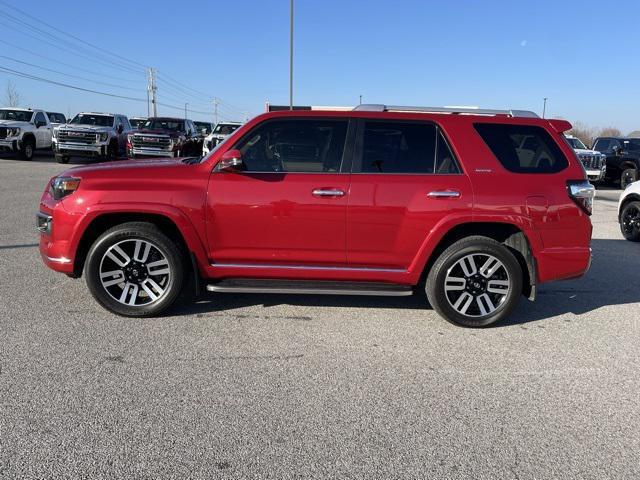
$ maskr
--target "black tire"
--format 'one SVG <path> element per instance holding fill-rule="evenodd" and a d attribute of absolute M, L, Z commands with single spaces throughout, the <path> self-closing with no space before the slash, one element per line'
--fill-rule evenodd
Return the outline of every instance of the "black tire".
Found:
<path fill-rule="evenodd" d="M 634 242 L 640 242 L 640 201 L 633 201 L 626 204 L 623 208 L 620 215 L 620 229 L 625 239 Z"/>
<path fill-rule="evenodd" d="M 35 139 L 28 137 L 22 141 L 20 152 L 20 157 L 22 160 L 31 161 L 35 152 L 36 143 L 35 145 Z"/>
<path fill-rule="evenodd" d="M 118 157 L 118 145 L 117 141 L 111 141 L 107 148 L 107 152 L 106 161 L 116 161 Z"/>
<path fill-rule="evenodd" d="M 178 298 L 183 287 L 185 272 L 185 265 L 189 265 L 189 260 L 179 247 L 153 224 L 144 222 L 130 222 L 113 227 L 100 236 L 90 248 L 85 265 L 86 283 L 94 298 L 106 309 L 118 315 L 128 317 L 147 317 L 156 316 L 167 310 Z M 148 258 L 140 262 L 136 262 L 135 253 L 129 257 L 129 264 L 115 267 L 119 274 L 105 277 L 105 283 L 115 283 L 112 286 L 103 285 L 101 278 L 101 268 L 111 272 L 112 258 L 109 254 L 116 245 L 122 249 L 128 248 L 138 241 L 152 244 L 151 252 L 147 252 Z M 152 264 L 159 258 L 161 262 L 167 261 L 160 268 L 168 268 L 166 283 L 162 283 L 161 276 L 151 273 Z M 156 300 L 148 294 L 149 288 L 142 285 L 151 278 L 165 290 L 161 293 L 156 289 L 153 293 L 158 294 Z M 132 291 L 136 292 L 133 302 L 140 301 L 138 305 L 130 303 L 133 296 Z M 131 279 L 134 271 L 137 279 Z M 121 277 L 121 283 L 114 282 Z M 148 303 L 143 304 L 146 295 Z M 122 293 L 119 299 L 114 298 Z"/>
<path fill-rule="evenodd" d="M 57 163 L 66 164 L 69 162 L 70 158 L 69 156 L 55 154 L 55 159 Z"/>
<path fill-rule="evenodd" d="M 620 178 L 620 187 L 624 190 L 630 184 L 638 180 L 638 173 L 637 169 L 633 168 L 627 168 L 622 171 Z"/>
<path fill-rule="evenodd" d="M 438 258 L 428 274 L 426 285 L 426 291 L 429 302 L 439 315 L 453 324 L 468 327 L 483 327 L 501 321 L 511 313 L 517 304 L 522 293 L 523 272 L 519 262 L 508 248 L 493 239 L 481 236 L 471 236 L 456 242 L 447 248 Z M 502 265 L 490 278 L 480 274 L 484 265 L 474 265 L 477 274 L 462 279 L 464 286 L 453 288 L 448 293 L 445 289 L 445 281 L 454 279 L 448 276 L 458 268 L 462 268 L 460 263 L 471 254 L 478 256 L 497 259 Z M 488 290 L 490 283 L 496 281 L 508 283 L 508 293 L 497 295 Z M 466 311 L 470 314 L 460 313 L 454 306 L 457 302 L 453 302 L 452 296 L 458 295 L 458 299 L 466 295 L 462 302 L 462 309 L 470 296 Z M 494 310 L 488 311 L 486 300 L 479 301 L 485 294 Z M 482 310 L 487 310 L 487 314 L 482 314 Z M 495 279 L 493 275 L 502 275 Z"/>

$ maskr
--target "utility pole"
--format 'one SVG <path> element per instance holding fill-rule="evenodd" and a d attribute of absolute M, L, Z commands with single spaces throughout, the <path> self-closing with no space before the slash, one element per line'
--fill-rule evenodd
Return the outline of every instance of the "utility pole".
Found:
<path fill-rule="evenodd" d="M 544 100 L 543 107 L 543 111 L 542 116 L 543 120 L 545 118 L 546 110 L 546 106 L 548 98 L 549 97 L 544 97 L 543 102 Z"/>
<path fill-rule="evenodd" d="M 156 96 L 157 92 L 156 79 L 155 77 L 156 73 L 156 69 L 150 67 L 148 70 L 148 92 L 151 96 L 151 101 L 153 116 L 156 117 L 157 115 L 157 101 Z"/>
<path fill-rule="evenodd" d="M 290 91 L 289 109 L 293 111 L 293 56 L 294 24 L 294 0 L 290 0 L 290 83 L 289 87 Z"/>
<path fill-rule="evenodd" d="M 218 124 L 218 107 L 219 101 L 217 97 L 215 97 L 213 98 L 214 116 L 214 126 Z"/>
<path fill-rule="evenodd" d="M 188 117 L 187 110 L 188 105 L 189 104 L 185 102 L 185 116 L 184 114 L 185 121 Z"/>
<path fill-rule="evenodd" d="M 361 106 L 362 102 L 362 95 L 359 95 L 359 103 Z"/>

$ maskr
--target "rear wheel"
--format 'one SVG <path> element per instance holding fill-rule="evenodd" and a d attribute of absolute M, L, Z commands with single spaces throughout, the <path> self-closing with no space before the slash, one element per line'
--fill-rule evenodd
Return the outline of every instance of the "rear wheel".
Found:
<path fill-rule="evenodd" d="M 640 201 L 634 201 L 625 205 L 622 210 L 620 218 L 620 226 L 622 234 L 627 240 L 635 242 L 640 242 Z"/>
<path fill-rule="evenodd" d="M 620 179 L 620 184 L 622 189 L 626 189 L 628 185 L 636 181 L 638 177 L 638 173 L 636 169 L 632 168 L 627 168 L 622 171 Z"/>
<path fill-rule="evenodd" d="M 31 161 L 33 157 L 35 150 L 35 140 L 31 138 L 27 138 L 23 140 L 20 151 L 20 158 L 24 160 Z"/>
<path fill-rule="evenodd" d="M 130 222 L 112 228 L 99 237 L 88 253 L 85 271 L 87 285 L 95 299 L 108 310 L 119 315 L 131 317 L 145 317 L 159 315 L 173 304 L 182 290 L 184 275 L 184 255 L 174 242 L 166 236 L 153 224 L 141 222 Z"/>
<path fill-rule="evenodd" d="M 517 260 L 510 250 L 495 240 L 480 236 L 472 236 L 456 242 L 445 250 L 436 261 L 427 278 L 426 291 L 429 302 L 442 317 L 454 324 L 470 327 L 479 327 L 486 326 L 506 318 L 516 306 L 522 291 L 522 270 Z"/>

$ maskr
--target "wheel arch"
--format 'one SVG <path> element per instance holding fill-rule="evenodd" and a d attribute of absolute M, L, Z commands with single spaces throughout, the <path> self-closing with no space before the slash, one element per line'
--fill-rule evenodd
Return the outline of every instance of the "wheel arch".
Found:
<path fill-rule="evenodd" d="M 620 222 L 621 218 L 621 214 L 626 205 L 631 202 L 636 201 L 640 201 L 640 194 L 634 193 L 630 193 L 632 194 L 627 195 L 622 202 L 618 210 L 618 222 Z"/>
<path fill-rule="evenodd" d="M 523 230 L 514 224 L 505 222 L 468 222 L 456 225 L 449 229 L 441 238 L 431 253 L 422 271 L 421 281 L 425 281 L 433 265 L 444 250 L 457 241 L 467 237 L 479 235 L 490 238 L 499 242 L 508 248 L 515 256 L 522 269 L 523 275 L 523 294 L 531 300 L 535 299 L 537 272 L 536 262 L 527 236 Z"/>

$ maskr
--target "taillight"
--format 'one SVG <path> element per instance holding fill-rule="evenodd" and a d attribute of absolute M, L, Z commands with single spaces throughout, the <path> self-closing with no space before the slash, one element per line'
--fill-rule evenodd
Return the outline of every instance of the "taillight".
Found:
<path fill-rule="evenodd" d="M 567 181 L 567 189 L 569 197 L 588 215 L 592 215 L 593 201 L 595 194 L 595 188 L 592 184 L 585 180 Z"/>

